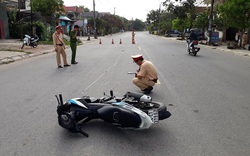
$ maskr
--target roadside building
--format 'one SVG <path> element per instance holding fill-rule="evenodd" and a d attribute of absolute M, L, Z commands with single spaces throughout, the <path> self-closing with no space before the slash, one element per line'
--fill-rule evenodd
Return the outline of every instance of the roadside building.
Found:
<path fill-rule="evenodd" d="M 68 33 L 71 29 L 73 25 L 78 25 L 80 28 L 80 33 L 79 35 L 85 36 L 89 33 L 93 33 L 93 23 L 89 23 L 89 20 L 94 18 L 94 16 L 97 18 L 99 18 L 105 15 L 110 15 L 110 13 L 108 12 L 96 12 L 98 11 L 92 12 L 94 11 L 88 12 L 84 12 L 84 7 L 82 6 L 64 6 L 65 13 L 60 18 L 60 23 L 63 27 L 65 33 Z"/>
<path fill-rule="evenodd" d="M 70 30 L 71 30 L 73 25 L 79 25 L 80 29 L 80 34 L 78 35 L 82 35 L 83 30 L 84 26 L 84 16 L 83 18 L 84 11 L 84 7 L 80 6 L 81 7 L 75 6 L 64 6 L 64 11 L 65 9 L 64 15 L 61 15 L 59 19 L 61 23 L 60 23 L 63 28 L 65 34 L 68 34 Z"/>
<path fill-rule="evenodd" d="M 18 0 L 0 0 L 0 39 L 3 39 L 10 38 L 9 31 L 9 26 L 8 21 L 7 10 L 14 10 L 18 8 Z"/>

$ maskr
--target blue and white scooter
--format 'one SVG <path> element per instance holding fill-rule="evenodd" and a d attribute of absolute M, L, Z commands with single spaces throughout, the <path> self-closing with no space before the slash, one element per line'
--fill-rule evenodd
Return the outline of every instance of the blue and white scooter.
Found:
<path fill-rule="evenodd" d="M 110 91 L 110 97 L 92 98 L 88 96 L 85 96 L 81 98 L 75 98 L 71 99 L 64 103 L 63 102 L 62 95 L 57 96 L 58 105 L 57 109 L 58 117 L 58 121 L 60 126 L 69 130 L 72 132 L 80 133 L 88 137 L 88 134 L 82 131 L 82 125 L 93 119 L 100 119 L 113 125 L 123 128 L 133 129 L 137 129 L 141 130 L 150 128 L 154 124 L 159 122 L 159 120 L 163 120 L 171 116 L 171 113 L 167 109 L 165 105 L 160 102 L 153 102 L 150 96 L 138 93 L 128 92 L 122 98 L 118 98 L 114 96 L 112 91 Z"/>

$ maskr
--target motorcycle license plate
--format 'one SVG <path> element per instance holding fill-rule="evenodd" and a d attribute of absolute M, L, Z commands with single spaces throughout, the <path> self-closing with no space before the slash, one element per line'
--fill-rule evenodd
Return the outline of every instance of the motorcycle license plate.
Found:
<path fill-rule="evenodd" d="M 148 110 L 148 115 L 151 119 L 153 123 L 158 123 L 159 121 L 159 115 L 157 109 L 150 109 L 152 110 Z"/>

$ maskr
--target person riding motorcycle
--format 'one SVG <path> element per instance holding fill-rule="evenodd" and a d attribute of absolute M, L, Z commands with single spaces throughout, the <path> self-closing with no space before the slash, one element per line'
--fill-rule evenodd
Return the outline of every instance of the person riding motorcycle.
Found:
<path fill-rule="evenodd" d="M 190 34 L 188 38 L 189 39 L 189 43 L 191 43 L 193 41 L 197 41 L 198 40 L 198 36 L 194 31 L 192 28 L 190 31 Z M 194 44 L 190 45 L 193 47 L 191 48 L 194 48 Z"/>
<path fill-rule="evenodd" d="M 192 40 L 198 40 L 198 36 L 193 29 L 190 30 L 190 34 L 189 38 Z"/>

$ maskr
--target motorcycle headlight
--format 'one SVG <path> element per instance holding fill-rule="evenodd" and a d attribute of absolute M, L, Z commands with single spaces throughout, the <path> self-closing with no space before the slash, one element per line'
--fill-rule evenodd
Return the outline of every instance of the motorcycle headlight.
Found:
<path fill-rule="evenodd" d="M 69 114 L 65 113 L 61 114 L 58 116 L 59 125 L 63 127 L 63 128 L 70 129 L 74 129 L 75 122 L 74 121 Z"/>

